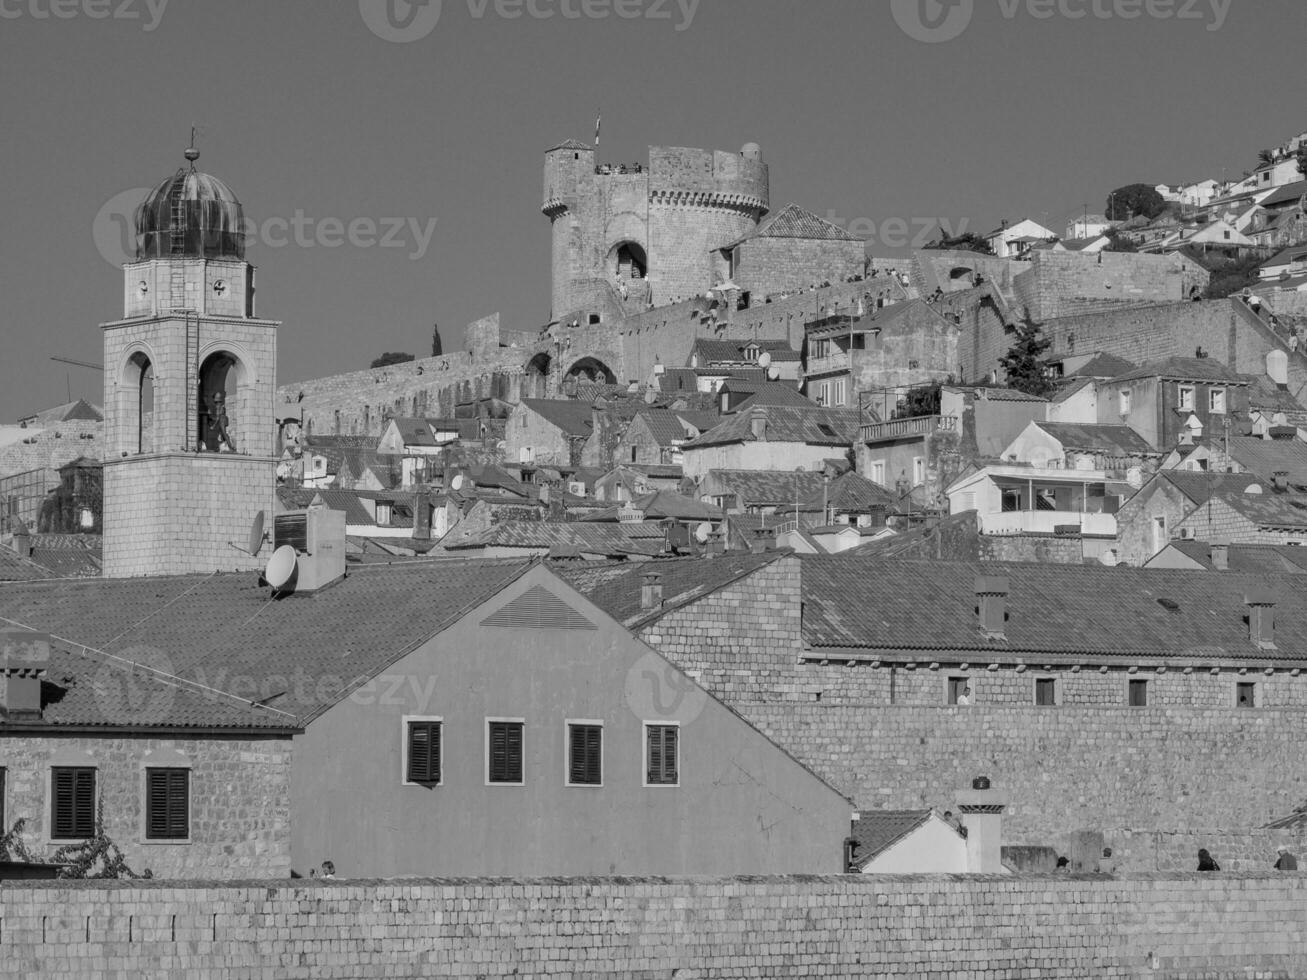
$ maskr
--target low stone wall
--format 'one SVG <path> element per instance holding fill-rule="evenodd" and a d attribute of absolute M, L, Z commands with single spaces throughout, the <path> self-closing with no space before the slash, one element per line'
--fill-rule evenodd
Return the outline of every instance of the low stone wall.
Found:
<path fill-rule="evenodd" d="M 1307 976 L 1307 873 L 1223 874 L 1107 875 L 761 877 L 725 879 L 481 879 L 207 884 L 174 882 L 8 882 L 0 886 L 0 977 L 199 976 L 221 980 L 252 977 L 523 977 L 725 978 L 803 976 L 918 978 L 1149 978 L 1153 980 L 1224 980 Z"/>

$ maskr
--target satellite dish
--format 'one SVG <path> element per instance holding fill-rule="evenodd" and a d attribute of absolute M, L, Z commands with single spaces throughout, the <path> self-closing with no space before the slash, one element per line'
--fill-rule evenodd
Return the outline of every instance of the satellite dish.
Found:
<path fill-rule="evenodd" d="M 700 523 L 695 530 L 695 539 L 700 543 L 705 543 L 708 539 L 711 533 L 712 527 L 710 523 L 705 521 Z"/>
<path fill-rule="evenodd" d="M 780 377 L 780 371 L 779 367 L 773 365 L 767 369 L 767 378 L 772 381 L 777 381 Z"/>
<path fill-rule="evenodd" d="M 456 474 L 452 479 L 450 486 L 452 490 L 457 491 L 461 490 L 463 488 L 465 480 L 463 474 Z"/>
<path fill-rule="evenodd" d="M 275 549 L 265 568 L 264 579 L 271 588 L 279 590 L 285 587 L 294 576 L 297 566 L 297 557 L 294 547 L 290 545 L 283 545 Z"/>
<path fill-rule="evenodd" d="M 763 351 L 758 355 L 757 362 L 758 366 L 763 369 L 767 369 L 771 364 L 772 359 L 769 351 Z"/>
<path fill-rule="evenodd" d="M 265 538 L 265 512 L 261 510 L 255 514 L 250 530 L 247 551 L 252 556 L 257 555 Z"/>

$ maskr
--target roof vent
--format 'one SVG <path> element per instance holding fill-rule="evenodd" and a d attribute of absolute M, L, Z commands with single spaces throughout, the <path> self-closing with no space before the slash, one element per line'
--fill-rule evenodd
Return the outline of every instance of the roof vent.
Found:
<path fill-rule="evenodd" d="M 0 699 L 3 716 L 7 722 L 39 721 L 41 717 L 41 681 L 49 665 L 49 635 L 20 629 L 0 631 L 0 677 L 3 681 L 3 695 Z"/>
<path fill-rule="evenodd" d="M 1155 601 L 1170 613 L 1177 613 L 1180 611 L 1180 605 L 1175 600 L 1164 597 L 1160 597 Z"/>
<path fill-rule="evenodd" d="M 1261 649 L 1274 649 L 1274 613 L 1275 597 L 1269 590 L 1253 589 L 1245 594 L 1245 605 L 1249 606 L 1248 619 L 1250 640 Z"/>
<path fill-rule="evenodd" d="M 1005 639 L 1005 624 L 1008 618 L 1006 606 L 1009 590 L 1009 581 L 1006 576 L 982 575 L 975 578 L 974 589 L 977 602 L 976 611 L 979 617 L 981 631 L 987 639 Z"/>
<path fill-rule="evenodd" d="M 661 574 L 656 572 L 650 572 L 643 575 L 641 594 L 641 608 L 645 611 L 650 611 L 660 609 L 663 603 L 663 587 Z"/>

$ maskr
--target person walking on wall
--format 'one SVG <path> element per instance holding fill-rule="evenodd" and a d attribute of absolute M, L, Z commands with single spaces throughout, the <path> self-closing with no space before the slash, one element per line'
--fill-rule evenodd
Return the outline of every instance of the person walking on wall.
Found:
<path fill-rule="evenodd" d="M 1201 872 L 1220 871 L 1220 866 L 1212 857 L 1206 849 L 1200 848 L 1198 852 L 1198 863 L 1197 870 Z"/>
<path fill-rule="evenodd" d="M 1289 851 L 1286 846 L 1282 845 L 1277 848 L 1278 857 L 1274 865 L 1275 870 L 1286 871 L 1294 871 L 1298 870 L 1298 864 L 1295 855 Z"/>

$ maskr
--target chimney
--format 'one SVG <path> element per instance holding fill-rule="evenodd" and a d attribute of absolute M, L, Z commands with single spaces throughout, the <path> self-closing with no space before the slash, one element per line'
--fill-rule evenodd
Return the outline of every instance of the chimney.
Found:
<path fill-rule="evenodd" d="M 751 414 L 750 420 L 752 436 L 757 441 L 766 441 L 767 437 L 767 415 L 765 411 L 761 409 L 755 409 Z"/>
<path fill-rule="evenodd" d="M 643 575 L 641 595 L 641 610 L 650 611 L 660 609 L 663 603 L 663 589 L 660 572 L 650 572 Z"/>
<path fill-rule="evenodd" d="M 1003 873 L 1001 856 L 1002 839 L 1001 832 L 1002 815 L 1008 800 L 991 789 L 988 777 L 980 776 L 972 781 L 972 789 L 958 792 L 957 805 L 961 822 L 966 831 L 967 873 Z"/>
<path fill-rule="evenodd" d="M 754 536 L 750 544 L 750 553 L 759 554 L 776 550 L 776 533 L 774 527 L 761 527 L 754 530 Z"/>
<path fill-rule="evenodd" d="M 981 575 L 976 577 L 974 587 L 981 630 L 987 638 L 1005 638 L 1005 625 L 1007 618 L 1006 605 L 1009 589 L 1009 582 L 1007 576 Z"/>
<path fill-rule="evenodd" d="M 1228 565 L 1229 547 L 1228 543 L 1213 543 L 1211 546 L 1211 561 L 1216 571 L 1228 571 Z"/>
<path fill-rule="evenodd" d="M 426 541 L 431 539 L 432 507 L 429 493 L 424 490 L 415 493 L 413 519 L 414 523 L 413 532 L 414 539 Z"/>
<path fill-rule="evenodd" d="M 1249 608 L 1248 615 L 1249 635 L 1252 643 L 1262 649 L 1274 649 L 1274 613 L 1275 597 L 1268 589 L 1250 589 L 1245 595 L 1245 605 Z"/>
<path fill-rule="evenodd" d="M 20 558 L 31 558 L 33 549 L 30 530 L 23 521 L 19 520 L 14 527 L 12 539 L 12 547 Z"/>
<path fill-rule="evenodd" d="M 0 680 L 4 684 L 0 691 L 0 716 L 9 723 L 41 720 L 41 680 L 45 675 L 49 661 L 49 635 L 22 629 L 0 631 Z"/>
<path fill-rule="evenodd" d="M 328 507 L 319 495 L 315 496 L 305 513 L 305 552 L 298 556 L 295 593 L 309 593 L 328 585 L 345 576 L 346 529 L 345 513 Z"/>
<path fill-rule="evenodd" d="M 1285 493 L 1288 489 L 1288 471 L 1282 470 L 1277 470 L 1272 473 L 1272 484 L 1273 488 L 1276 493 Z"/>

